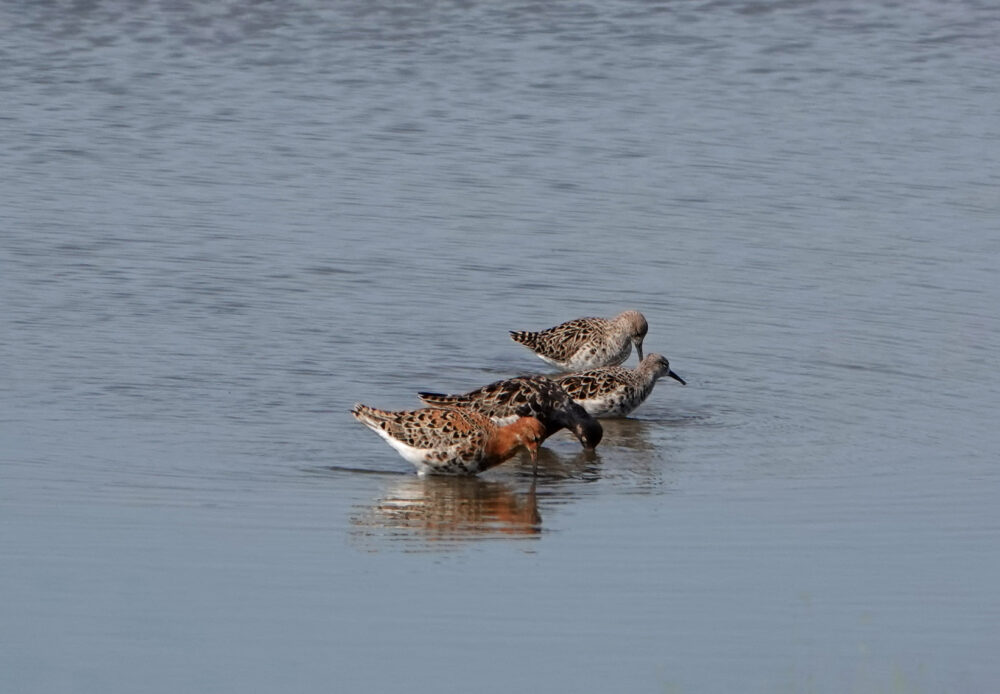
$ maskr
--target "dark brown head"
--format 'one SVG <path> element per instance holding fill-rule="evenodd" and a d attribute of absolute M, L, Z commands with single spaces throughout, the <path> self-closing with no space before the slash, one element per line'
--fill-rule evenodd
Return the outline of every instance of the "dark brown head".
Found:
<path fill-rule="evenodd" d="M 590 450 L 594 449 L 599 444 L 603 437 L 603 428 L 599 421 L 598 421 L 584 411 L 585 417 L 577 419 L 570 425 L 567 428 L 574 433 L 584 448 Z"/>
<path fill-rule="evenodd" d="M 572 432 L 586 449 L 594 449 L 600 442 L 603 435 L 603 427 L 557 383 L 545 377 L 526 377 L 524 381 L 529 381 L 532 387 L 528 406 L 517 414 L 523 415 L 530 414 L 542 421 L 549 436 L 564 428 Z"/>
<path fill-rule="evenodd" d="M 565 401 L 552 411 L 547 423 L 550 435 L 560 429 L 565 428 L 574 434 L 585 449 L 594 449 L 600 442 L 603 436 L 603 428 L 599 422 L 588 413 L 585 409 L 566 394 Z"/>

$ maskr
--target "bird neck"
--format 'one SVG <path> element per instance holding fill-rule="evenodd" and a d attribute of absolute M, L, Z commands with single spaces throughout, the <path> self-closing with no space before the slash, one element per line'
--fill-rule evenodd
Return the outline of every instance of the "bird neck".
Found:
<path fill-rule="evenodd" d="M 658 376 L 656 365 L 651 360 L 643 360 L 635 369 L 635 373 L 641 381 L 655 381 Z"/>
<path fill-rule="evenodd" d="M 511 424 L 503 427 L 499 427 L 495 433 L 488 442 L 485 448 L 486 457 L 492 466 L 498 464 L 513 456 L 519 444 L 517 437 L 519 428 L 517 421 Z"/>
<path fill-rule="evenodd" d="M 485 453 L 484 468 L 497 465 L 505 461 L 514 455 L 519 447 L 523 445 L 519 439 L 519 435 L 525 430 L 527 418 L 522 418 L 506 426 L 499 427 L 487 443 L 485 447 Z"/>

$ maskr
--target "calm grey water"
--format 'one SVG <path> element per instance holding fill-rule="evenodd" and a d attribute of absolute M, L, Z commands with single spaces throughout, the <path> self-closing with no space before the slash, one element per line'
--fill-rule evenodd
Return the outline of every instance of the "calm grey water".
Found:
<path fill-rule="evenodd" d="M 983 692 L 1000 682 L 1000 426 L 1000 43 L 996 3 L 768 1 L 545 3 L 311 1 L 260 3 L 10 2 L 0 7 L 0 550 L 0 690 L 14 692 L 480 691 L 779 692 Z M 645 349 L 666 353 L 688 387 L 664 381 L 631 419 L 607 422 L 605 442 L 590 456 L 565 434 L 548 442 L 537 483 L 521 458 L 476 479 L 426 480 L 347 413 L 355 400 L 393 409 L 416 406 L 416 390 L 463 390 L 546 366 L 507 338 L 507 329 L 540 329 L 579 315 L 610 315 L 628 307 L 643 310 L 651 326 Z"/>

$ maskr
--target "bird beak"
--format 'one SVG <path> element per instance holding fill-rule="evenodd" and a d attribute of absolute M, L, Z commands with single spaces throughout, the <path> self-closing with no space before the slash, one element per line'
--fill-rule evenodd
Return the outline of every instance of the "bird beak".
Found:
<path fill-rule="evenodd" d="M 639 361 L 641 362 L 643 358 L 642 340 L 633 340 L 637 353 Z"/>
<path fill-rule="evenodd" d="M 686 382 L 679 376 L 674 372 L 670 370 L 667 375 L 681 383 L 682 385 L 686 385 Z"/>
<path fill-rule="evenodd" d="M 529 444 L 528 449 L 531 459 L 533 463 L 537 463 L 538 447 L 538 442 L 531 444 Z"/>

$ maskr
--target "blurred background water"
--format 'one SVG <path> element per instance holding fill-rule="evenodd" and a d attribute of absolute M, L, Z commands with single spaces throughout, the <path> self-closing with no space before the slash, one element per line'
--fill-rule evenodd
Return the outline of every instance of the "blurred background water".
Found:
<path fill-rule="evenodd" d="M 1000 680 L 1000 531 L 997 410 L 1000 405 L 1000 174 L 999 9 L 993 2 L 712 1 L 704 2 L 222 2 L 81 0 L 0 5 L 0 300 L 0 683 L 6 692 L 379 691 L 402 685 L 413 691 L 984 692 Z M 537 481 L 521 458 L 476 479 L 425 479 L 347 413 L 354 401 L 390 408 L 416 407 L 416 390 L 460 391 L 546 366 L 507 338 L 507 329 L 540 329 L 580 315 L 611 315 L 632 307 L 651 323 L 645 351 L 665 353 L 688 387 L 663 381 L 631 419 L 607 421 L 605 442 L 590 456 L 565 434 L 547 443 Z"/>

